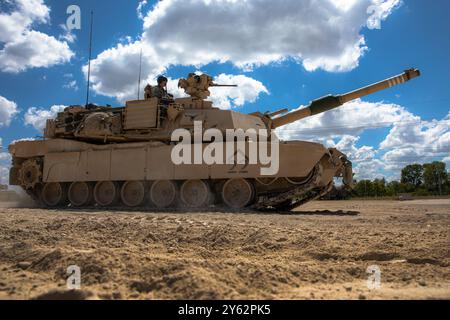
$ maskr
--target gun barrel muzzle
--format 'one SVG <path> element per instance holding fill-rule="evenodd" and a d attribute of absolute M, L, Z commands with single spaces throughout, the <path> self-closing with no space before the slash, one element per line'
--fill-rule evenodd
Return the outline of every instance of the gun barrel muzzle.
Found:
<path fill-rule="evenodd" d="M 417 69 L 408 69 L 404 73 L 379 82 L 351 92 L 341 95 L 340 99 L 343 105 L 348 102 L 389 88 L 402 84 L 420 76 L 421 72 Z"/>

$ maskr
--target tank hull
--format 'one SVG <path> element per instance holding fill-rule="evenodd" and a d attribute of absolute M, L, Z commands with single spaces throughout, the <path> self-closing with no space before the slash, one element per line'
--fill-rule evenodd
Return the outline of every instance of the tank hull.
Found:
<path fill-rule="evenodd" d="M 75 190 L 85 190 L 98 196 L 101 192 L 101 183 L 112 182 L 109 187 L 113 192 L 117 193 L 114 205 L 135 206 L 158 206 L 158 202 L 164 195 L 161 181 L 171 182 L 169 193 L 174 192 L 175 200 L 168 207 L 183 207 L 195 201 L 197 191 L 201 194 L 203 190 L 210 193 L 210 201 L 202 203 L 194 203 L 194 207 L 207 206 L 213 204 L 226 206 L 227 198 L 233 198 L 233 192 L 224 190 L 224 186 L 229 181 L 234 188 L 247 188 L 250 200 L 236 203 L 238 207 L 253 207 L 259 209 L 293 206 L 320 196 L 329 191 L 335 177 L 347 177 L 346 183 L 350 185 L 351 165 L 343 154 L 334 149 L 328 149 L 319 144 L 300 141 L 280 142 L 279 147 L 279 161 L 277 174 L 269 176 L 262 174 L 263 165 L 250 163 L 238 164 L 183 164 L 177 165 L 172 161 L 173 145 L 156 142 L 146 142 L 100 145 L 63 139 L 18 142 L 9 147 L 13 158 L 13 165 L 10 175 L 10 184 L 22 186 L 29 194 L 46 206 L 64 206 L 73 201 L 67 200 L 65 194 L 69 193 L 69 197 L 77 198 Z M 145 192 L 142 201 L 129 201 L 134 193 Z M 250 149 L 252 143 L 248 142 L 246 151 Z M 202 144 L 203 151 L 209 144 Z M 194 200 L 187 202 L 188 195 Z M 96 203 L 91 201 L 83 207 Z"/>

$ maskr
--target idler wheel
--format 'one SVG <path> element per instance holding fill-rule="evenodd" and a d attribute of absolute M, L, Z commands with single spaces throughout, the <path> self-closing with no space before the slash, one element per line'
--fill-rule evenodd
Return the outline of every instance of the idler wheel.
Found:
<path fill-rule="evenodd" d="M 145 197 L 146 194 L 145 187 L 144 183 L 139 181 L 129 181 L 124 184 L 121 191 L 121 197 L 122 201 L 126 206 L 131 207 L 137 207 L 143 204 Z"/>
<path fill-rule="evenodd" d="M 165 208 L 169 208 L 174 206 L 177 196 L 177 188 L 176 184 L 172 181 L 166 180 L 161 180 L 153 183 L 150 190 L 150 199 L 153 204 L 158 208 L 164 209 Z"/>
<path fill-rule="evenodd" d="M 91 184 L 84 182 L 75 182 L 70 185 L 68 192 L 68 197 L 70 202 L 72 206 L 77 207 L 82 207 L 91 205 L 93 202 L 93 187 Z"/>
<path fill-rule="evenodd" d="M 211 198 L 210 190 L 209 186 L 205 181 L 201 180 L 189 180 L 184 182 L 181 188 L 181 199 L 184 205 L 191 208 L 199 208 L 208 206 Z"/>
<path fill-rule="evenodd" d="M 94 198 L 96 202 L 99 206 L 106 207 L 111 206 L 117 203 L 119 196 L 118 186 L 117 183 L 110 181 L 106 181 L 102 182 L 98 182 L 95 187 L 94 190 Z"/>
<path fill-rule="evenodd" d="M 67 194 L 66 189 L 63 184 L 59 183 L 48 183 L 44 185 L 44 186 L 41 193 L 41 199 L 44 205 L 48 207 L 57 207 L 65 205 L 67 202 Z"/>
<path fill-rule="evenodd" d="M 227 181 L 224 185 L 222 189 L 222 196 L 223 200 L 228 207 L 235 209 L 242 209 L 250 205 L 254 197 L 255 193 L 253 185 L 249 181 L 245 179 L 232 179 Z"/>

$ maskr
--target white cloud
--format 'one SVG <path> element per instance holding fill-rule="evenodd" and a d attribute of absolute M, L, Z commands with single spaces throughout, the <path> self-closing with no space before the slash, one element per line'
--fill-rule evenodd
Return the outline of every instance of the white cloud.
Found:
<path fill-rule="evenodd" d="M 270 0 L 248 1 L 191 1 L 174 0 L 160 2 L 150 11 L 144 20 L 144 41 L 155 44 L 157 51 L 163 51 L 165 56 L 175 56 L 181 60 L 185 60 L 183 64 L 202 64 L 206 61 L 231 61 L 239 66 L 247 66 L 264 64 L 289 57 L 300 60 L 327 57 L 337 63 L 329 65 L 320 65 L 320 67 L 330 71 L 351 69 L 355 63 L 338 59 L 345 51 L 358 50 L 361 39 L 359 31 L 369 21 L 373 21 L 372 25 L 387 17 L 398 1 L 353 1 L 346 11 L 339 9 L 334 1 L 291 1 L 285 0 L 282 4 Z M 368 12 L 369 7 L 374 7 L 373 12 Z M 176 52 L 182 47 L 181 55 Z"/>
<path fill-rule="evenodd" d="M 342 12 L 346 12 L 348 11 L 356 4 L 358 0 L 331 0 L 332 4 L 334 4 L 335 5 L 337 9 L 344 11 Z"/>
<path fill-rule="evenodd" d="M 77 86 L 77 81 L 75 80 L 70 80 L 69 82 L 63 85 L 63 88 L 69 89 L 73 89 L 74 91 L 78 91 L 79 89 L 78 84 Z"/>
<path fill-rule="evenodd" d="M 0 162 L 6 161 L 10 161 L 11 159 L 11 157 L 9 153 L 5 152 L 0 152 Z"/>
<path fill-rule="evenodd" d="M 18 139 L 11 142 L 11 144 L 14 144 L 18 142 L 29 141 L 36 141 L 36 138 L 20 138 L 22 139 Z"/>
<path fill-rule="evenodd" d="M 397 171 L 406 165 L 412 163 L 424 163 L 439 160 L 446 162 L 450 151 L 450 113 L 442 120 L 425 121 L 421 120 L 406 125 L 396 124 L 394 125 L 385 139 L 380 145 L 380 151 L 387 151 L 382 158 L 388 169 Z"/>
<path fill-rule="evenodd" d="M 1 51 L 0 49 L 0 69 L 5 72 L 17 73 L 22 72 L 30 68 L 48 67 L 70 61 L 74 54 L 70 49 L 67 43 L 59 41 L 53 37 L 37 31 L 27 31 L 27 32 L 18 37 L 15 41 L 7 43 Z"/>
<path fill-rule="evenodd" d="M 174 95 L 175 98 L 179 98 L 188 97 L 187 93 L 186 95 L 183 89 L 178 87 L 179 79 L 173 79 L 169 77 L 168 79 L 167 90 L 170 94 Z M 156 81 L 157 80 L 151 79 L 147 79 L 146 83 L 155 83 Z M 143 88 L 141 91 L 142 92 Z"/>
<path fill-rule="evenodd" d="M 137 84 L 138 80 L 141 45 L 138 41 L 128 44 L 123 44 L 119 43 L 115 48 L 109 49 L 103 52 L 95 59 L 91 62 L 91 81 L 93 90 L 100 94 L 111 97 L 116 97 L 117 100 L 123 102 L 129 97 L 137 97 Z M 152 52 L 150 47 L 146 47 L 143 51 L 142 64 L 142 71 L 143 79 L 152 79 L 148 81 L 154 81 L 157 75 L 162 73 L 164 70 L 158 62 L 152 58 Z M 87 74 L 87 65 L 83 69 L 84 73 Z"/>
<path fill-rule="evenodd" d="M 323 140 L 347 135 L 352 136 L 357 136 L 367 129 L 389 127 L 396 123 L 413 123 L 418 122 L 420 118 L 412 114 L 401 106 L 395 104 L 379 102 L 368 102 L 358 99 L 347 104 L 337 109 L 289 124 L 277 130 L 280 137 L 286 140 L 294 140 L 292 139 L 323 141 Z"/>
<path fill-rule="evenodd" d="M 390 181 L 398 179 L 397 172 L 386 170 L 386 164 L 381 160 L 376 158 L 369 161 L 358 163 L 354 166 L 355 180 L 362 180 L 366 179 L 371 180 L 376 179 L 380 179 L 384 178 Z"/>
<path fill-rule="evenodd" d="M 370 29 L 381 29 L 381 21 L 385 20 L 392 12 L 395 9 L 402 3 L 397 0 L 376 0 L 373 5 L 368 7 L 367 12 L 371 15 L 367 21 L 367 27 Z"/>
<path fill-rule="evenodd" d="M 449 166 L 450 168 L 450 156 L 449 156 L 445 158 L 444 157 L 443 162 L 446 162 L 448 167 L 446 167 L 450 170 Z"/>
<path fill-rule="evenodd" d="M 252 78 L 242 75 L 233 75 L 221 74 L 214 78 L 215 83 L 227 85 L 237 85 L 237 88 L 222 87 L 220 88 L 211 88 L 211 101 L 213 101 L 214 106 L 223 109 L 230 109 L 243 106 L 244 104 L 248 102 L 252 103 L 256 101 L 261 94 L 269 94 L 268 89 L 263 84 L 263 83 Z"/>
<path fill-rule="evenodd" d="M 29 29 L 34 22 L 43 23 L 47 23 L 49 19 L 50 8 L 46 6 L 42 0 L 7 0 L 8 3 L 15 7 L 15 10 L 9 13 L 0 13 L 0 42 L 12 42 L 17 38 L 21 36 L 25 31 Z"/>
<path fill-rule="evenodd" d="M 130 51 L 130 57 L 133 56 L 130 60 L 123 60 L 127 56 L 116 55 L 120 50 L 112 49 L 103 53 L 111 58 L 104 61 L 104 63 L 110 63 L 116 67 L 109 68 L 104 65 L 92 64 L 92 76 L 93 88 L 96 92 L 107 96 L 114 97 L 122 103 L 128 100 L 136 99 L 137 95 L 137 87 L 139 64 L 140 47 L 135 42 L 135 45 L 125 46 L 119 44 L 118 48 L 125 48 Z M 246 102 L 255 102 L 261 94 L 270 94 L 262 82 L 243 75 L 237 75 L 221 74 L 213 78 L 215 82 L 221 84 L 234 84 L 239 86 L 236 88 L 211 88 L 211 99 L 215 106 L 222 109 L 229 109 L 243 106 Z M 168 78 L 168 92 L 172 94 L 177 98 L 186 96 L 183 90 L 177 87 L 179 79 Z M 146 78 L 141 81 L 140 95 L 142 98 L 144 88 L 147 83 L 152 84 L 156 84 L 156 77 L 152 73 Z M 153 65 L 151 61 L 147 59 L 143 59 L 143 69 L 159 70 L 154 74 L 159 74 L 163 71 L 157 64 Z M 109 72 L 108 76 L 102 73 L 95 72 L 100 69 Z M 116 87 L 121 87 L 121 90 L 117 90 Z"/>
<path fill-rule="evenodd" d="M 144 18 L 144 13 L 143 11 L 148 2 L 147 0 L 141 0 L 138 5 L 137 10 L 137 12 L 139 19 L 143 20 Z"/>
<path fill-rule="evenodd" d="M 4 165 L 0 163 L 0 184 L 8 185 L 9 183 L 9 167 L 8 165 Z"/>
<path fill-rule="evenodd" d="M 8 0 L 14 9 L 11 13 L 0 13 L 0 44 L 4 45 L 0 52 L 0 70 L 4 72 L 17 73 L 22 72 L 30 68 L 48 67 L 70 61 L 74 54 L 69 47 L 66 41 L 59 41 L 55 37 L 30 29 L 36 23 L 48 23 L 50 8 L 44 4 L 43 0 Z"/>
<path fill-rule="evenodd" d="M 345 135 L 334 147 L 345 153 L 345 154 L 355 162 L 365 162 L 373 160 L 375 158 L 376 152 L 373 147 L 369 146 L 363 146 L 359 148 L 356 145 L 360 138 L 353 136 Z"/>
<path fill-rule="evenodd" d="M 365 41 L 363 37 L 360 37 L 359 41 L 355 43 L 353 47 L 348 47 L 344 49 L 342 53 L 338 56 L 333 57 L 327 56 L 321 56 L 313 58 L 307 58 L 303 60 L 303 65 L 306 70 L 311 72 L 321 68 L 328 71 L 346 71 L 351 70 L 359 66 L 359 58 L 367 51 L 368 47 L 365 46 Z"/>
<path fill-rule="evenodd" d="M 9 153 L 4 151 L 3 148 L 2 141 L 3 143 L 1 136 L 0 139 L 0 184 L 8 184 L 9 180 L 9 169 L 10 165 L 11 157 Z"/>
<path fill-rule="evenodd" d="M 392 129 L 380 146 L 383 149 L 401 148 L 424 149 L 424 148 L 438 152 L 446 149 L 450 153 L 450 114 L 442 120 L 423 121 L 418 117 L 416 117 L 418 121 L 409 125 L 395 126 Z"/>
<path fill-rule="evenodd" d="M 72 34 L 72 30 L 68 29 L 66 24 L 61 24 L 60 26 L 64 32 L 63 34 L 59 36 L 59 40 L 63 40 L 69 42 L 67 43 L 72 43 L 76 41 L 77 37 L 73 32 Z"/>
<path fill-rule="evenodd" d="M 401 165 L 411 163 L 412 161 L 417 162 L 422 162 L 425 158 L 427 153 L 422 151 L 421 149 L 416 149 L 409 147 L 404 147 L 402 148 L 394 149 L 386 152 L 382 158 L 386 163 L 397 168 Z"/>
<path fill-rule="evenodd" d="M 0 152 L 0 164 L 1 162 L 10 161 L 11 159 L 11 155 L 7 152 Z M 0 146 L 1 148 L 1 144 Z"/>
<path fill-rule="evenodd" d="M 5 98 L 1 96 L 0 97 L 0 127 L 2 127 L 9 126 L 14 115 L 18 113 L 18 109 L 16 103 Z"/>
<path fill-rule="evenodd" d="M 295 0 L 285 0 L 281 3 L 271 0 L 238 1 L 232 0 L 167 0 L 158 2 L 145 16 L 142 37 L 137 41 L 126 44 L 119 43 L 114 47 L 104 51 L 92 62 L 92 78 L 94 90 L 98 93 L 117 97 L 120 101 L 131 92 L 135 92 L 140 50 L 143 49 L 143 61 L 142 70 L 145 78 L 153 78 L 175 65 L 195 66 L 199 67 L 214 62 L 230 62 L 239 67 L 246 70 L 262 65 L 292 59 L 302 64 L 307 70 L 312 71 L 320 68 L 329 71 L 346 71 L 355 68 L 366 50 L 365 39 L 360 32 L 364 27 L 375 28 L 399 5 L 400 0 L 366 0 L 345 2 L 341 0 L 328 0 L 319 2 L 312 0 L 299 1 Z M 138 8 L 138 15 L 142 14 L 145 1 L 141 1 Z"/>
<path fill-rule="evenodd" d="M 54 105 L 48 110 L 35 108 L 35 107 L 28 109 L 24 117 L 25 125 L 31 125 L 37 130 L 41 132 L 45 129 L 46 124 L 46 120 L 55 118 L 58 113 L 63 111 L 68 106 L 60 105 Z"/>

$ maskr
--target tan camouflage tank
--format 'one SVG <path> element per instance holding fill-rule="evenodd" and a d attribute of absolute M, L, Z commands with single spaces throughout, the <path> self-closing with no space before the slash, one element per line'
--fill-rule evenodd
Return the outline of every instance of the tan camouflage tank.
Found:
<path fill-rule="evenodd" d="M 333 188 L 335 178 L 342 178 L 345 186 L 351 189 L 353 182 L 352 164 L 343 153 L 335 149 L 329 149 L 320 144 L 302 141 L 284 141 L 276 142 L 274 130 L 288 124 L 337 108 L 350 101 L 406 82 L 421 75 L 417 69 L 410 69 L 399 75 L 343 95 L 327 96 L 314 101 L 308 107 L 289 113 L 285 109 L 271 114 L 245 114 L 216 108 L 206 99 L 210 96 L 209 87 L 216 86 L 210 76 L 191 74 L 179 83 L 189 97 L 176 99 L 169 96 L 162 99 L 151 97 L 146 90 L 145 100 L 129 101 L 121 108 L 101 107 L 93 105 L 68 107 L 54 119 L 47 120 L 44 140 L 17 142 L 8 147 L 13 159 L 10 174 L 10 184 L 20 186 L 44 207 L 85 207 L 176 209 L 188 210 L 208 208 L 212 206 L 239 209 L 249 208 L 259 210 L 271 209 L 288 210 L 325 195 Z M 255 130 L 257 137 L 245 136 L 223 144 L 224 151 L 228 144 L 245 143 L 245 154 L 232 154 L 233 160 L 223 159 L 223 163 L 176 164 L 173 160 L 173 150 L 187 141 L 173 141 L 173 133 L 178 129 L 182 129 L 196 139 L 191 139 L 192 149 L 205 153 L 214 140 L 202 134 L 212 129 L 225 135 L 228 129 Z M 266 151 L 273 154 L 279 150 L 278 170 L 269 174 L 263 172 L 264 164 L 249 162 L 249 152 L 266 138 L 271 138 Z M 223 151 L 222 159 L 228 152 Z M 260 136 L 266 130 L 266 136 Z M 199 125 L 201 131 L 196 133 Z"/>

